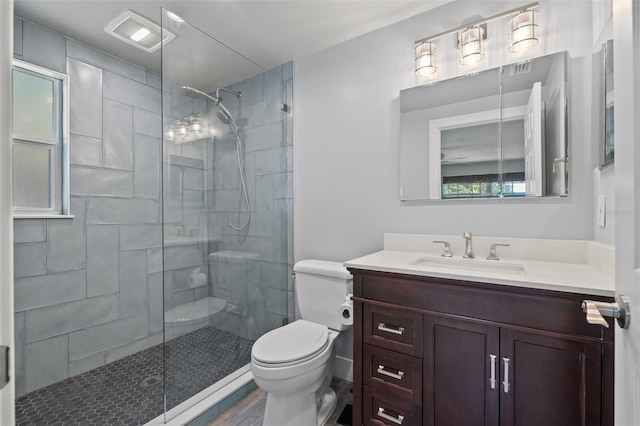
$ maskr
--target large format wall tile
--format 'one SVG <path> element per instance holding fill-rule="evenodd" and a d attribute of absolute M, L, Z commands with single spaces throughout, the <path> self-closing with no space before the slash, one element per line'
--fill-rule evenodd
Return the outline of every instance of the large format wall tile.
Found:
<path fill-rule="evenodd" d="M 98 68 L 73 59 L 68 59 L 68 70 L 70 78 L 70 129 L 71 133 L 100 139 L 102 136 L 103 114 L 102 103 L 102 70 Z"/>
<path fill-rule="evenodd" d="M 153 198 L 158 198 L 160 191 L 160 169 L 161 147 L 161 140 L 156 138 L 141 134 L 135 133 L 134 138 L 134 193 L 136 197 Z"/>
<path fill-rule="evenodd" d="M 104 114 L 103 162 L 105 167 L 118 169 L 133 170 L 133 107 L 127 104 L 113 101 L 105 98 L 103 102 Z"/>
<path fill-rule="evenodd" d="M 141 315 L 146 315 L 147 305 L 147 254 L 145 250 L 139 250 L 135 251 L 124 251 L 120 253 L 120 317 L 123 318 Z"/>
<path fill-rule="evenodd" d="M 21 219 L 19 220 L 14 220 L 14 243 L 37 242 L 46 241 L 46 219 Z"/>
<path fill-rule="evenodd" d="M 65 74 L 67 73 L 66 60 L 66 40 L 61 36 L 43 28 L 23 20 L 23 36 L 22 34 L 23 49 L 22 56 L 25 61 Z"/>
<path fill-rule="evenodd" d="M 33 277 L 15 278 L 15 303 L 14 308 L 16 312 L 52 305 L 84 298 L 86 295 L 86 274 L 85 270 L 79 270 L 61 273 L 44 275 Z"/>
<path fill-rule="evenodd" d="M 26 345 L 26 393 L 34 390 L 62 380 L 68 377 L 69 345 L 69 335 L 63 335 L 56 337 L 40 341 Z"/>
<path fill-rule="evenodd" d="M 116 101 L 151 111 L 157 113 L 161 113 L 161 101 L 160 90 L 151 87 L 127 78 L 108 72 L 104 72 L 103 77 L 103 91 L 104 97 Z"/>
<path fill-rule="evenodd" d="M 73 40 L 67 39 L 67 55 L 70 57 L 131 79 L 144 83 L 146 80 L 146 71 L 138 66 L 129 63 L 115 57 L 82 44 Z"/>
<path fill-rule="evenodd" d="M 48 307 L 30 310 L 26 312 L 26 341 L 29 343 L 47 338 L 118 319 L 119 306 L 117 293 L 103 296 L 94 297 Z"/>
<path fill-rule="evenodd" d="M 69 360 L 74 361 L 99 353 L 108 349 L 114 348 L 142 338 L 146 337 L 148 329 L 147 316 L 141 316 L 128 318 L 80 330 L 69 334 Z"/>
<path fill-rule="evenodd" d="M 86 203 L 84 198 L 76 197 L 71 197 L 71 212 L 75 217 L 72 219 L 49 219 L 47 229 L 47 272 L 52 273 L 86 268 L 86 240 L 85 223 Z"/>
<path fill-rule="evenodd" d="M 25 366 L 26 358 L 25 360 L 26 338 L 26 327 L 25 312 L 17 312 L 14 316 L 14 326 L 15 332 L 14 337 L 15 377 L 15 389 L 16 397 L 22 396 L 25 392 Z"/>
<path fill-rule="evenodd" d="M 92 197 L 88 199 L 87 214 L 87 223 L 94 224 L 124 224 L 147 223 L 159 223 L 160 215 L 160 206 L 158 200 L 144 199 L 136 199 L 101 197 Z"/>
<path fill-rule="evenodd" d="M 140 134 L 150 136 L 156 138 L 162 138 L 162 116 L 158 113 L 153 112 L 140 108 L 135 107 L 134 110 L 134 132 Z"/>
<path fill-rule="evenodd" d="M 115 292 L 119 290 L 119 225 L 89 225 L 87 228 L 87 296 L 91 296 Z"/>
<path fill-rule="evenodd" d="M 17 277 L 40 275 L 46 274 L 46 243 L 43 242 L 39 243 L 32 243 L 14 244 L 14 276 Z"/>
<path fill-rule="evenodd" d="M 71 193 L 74 195 L 95 195 L 108 196 L 133 197 L 133 172 L 118 170 L 90 167 L 76 166 L 71 166 L 70 179 L 71 177 Z"/>
<path fill-rule="evenodd" d="M 102 157 L 103 153 L 102 139 L 100 139 L 71 133 L 70 138 L 70 164 L 75 165 L 80 165 L 101 167 L 103 163 Z M 101 131 L 101 123 L 100 125 L 100 133 Z M 100 124 L 102 120 L 100 117 Z"/>
<path fill-rule="evenodd" d="M 162 230 L 161 225 L 138 224 L 136 225 L 120 225 L 120 250 L 135 250 L 151 248 L 158 248 L 162 246 Z"/>

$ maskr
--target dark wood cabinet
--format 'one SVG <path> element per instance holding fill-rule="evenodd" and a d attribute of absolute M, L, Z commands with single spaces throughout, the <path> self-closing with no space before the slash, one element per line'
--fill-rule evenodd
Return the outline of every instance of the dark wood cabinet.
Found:
<path fill-rule="evenodd" d="M 491 382 L 491 360 L 499 354 L 499 328 L 479 322 L 459 319 L 425 315 L 425 348 L 423 385 L 425 389 L 424 410 L 424 424 L 431 426 L 466 425 L 498 425 L 498 414 L 495 408 L 498 406 L 497 376 L 500 372 L 495 364 L 493 370 L 495 380 Z"/>
<path fill-rule="evenodd" d="M 586 324 L 580 305 L 584 298 L 612 301 L 606 297 L 370 271 L 351 268 L 354 280 L 354 424 L 397 425 L 418 424 L 430 426 L 507 425 L 613 425 L 613 330 Z"/>

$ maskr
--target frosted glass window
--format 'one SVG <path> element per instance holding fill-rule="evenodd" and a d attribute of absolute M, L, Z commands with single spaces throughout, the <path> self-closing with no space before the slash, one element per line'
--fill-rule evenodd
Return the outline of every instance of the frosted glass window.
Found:
<path fill-rule="evenodd" d="M 52 142 L 55 143 L 55 116 L 56 110 L 55 106 L 56 96 L 54 83 L 51 79 L 14 69 L 13 74 L 13 134 L 18 137 Z"/>
<path fill-rule="evenodd" d="M 14 144 L 13 149 L 13 203 L 14 207 L 25 208 L 39 208 L 46 209 L 51 208 L 51 169 L 52 165 L 51 154 L 52 150 L 44 146 L 42 147 L 18 144 Z"/>
<path fill-rule="evenodd" d="M 12 180 L 14 217 L 52 217 L 69 215 L 69 124 L 69 99 L 68 76 L 24 61 L 14 59 L 12 73 L 12 118 L 13 153 L 12 157 L 13 175 Z"/>

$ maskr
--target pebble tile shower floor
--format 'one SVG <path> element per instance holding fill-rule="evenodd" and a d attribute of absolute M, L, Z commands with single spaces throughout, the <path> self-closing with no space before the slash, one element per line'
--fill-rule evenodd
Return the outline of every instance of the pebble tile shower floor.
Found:
<path fill-rule="evenodd" d="M 163 345 L 158 345 L 103 366 L 27 394 L 16 400 L 16 425 L 21 426 L 127 425 L 125 426 L 142 425 L 163 413 Z M 170 409 L 249 362 L 253 341 L 209 326 L 169 341 L 166 346 L 167 378 L 167 405 Z"/>

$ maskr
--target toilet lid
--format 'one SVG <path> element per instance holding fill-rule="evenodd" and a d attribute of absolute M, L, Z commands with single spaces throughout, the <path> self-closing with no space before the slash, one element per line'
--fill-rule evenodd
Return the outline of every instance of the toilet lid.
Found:
<path fill-rule="evenodd" d="M 328 339 L 328 327 L 304 320 L 298 320 L 287 325 L 273 330 L 260 337 L 254 344 L 252 350 L 252 356 L 257 360 L 264 363 L 282 364 L 306 358 L 322 349 L 326 346 Z"/>

